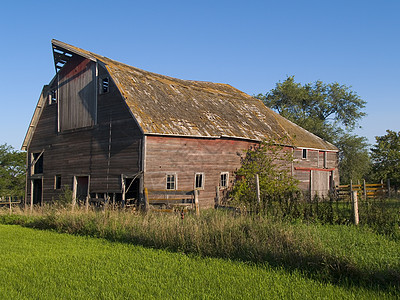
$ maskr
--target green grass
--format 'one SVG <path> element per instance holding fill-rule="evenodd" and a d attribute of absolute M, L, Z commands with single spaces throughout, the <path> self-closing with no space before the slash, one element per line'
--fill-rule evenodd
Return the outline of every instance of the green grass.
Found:
<path fill-rule="evenodd" d="M 306 278 L 300 271 L 288 271 L 283 268 L 273 268 L 267 264 L 255 265 L 243 262 L 212 258 L 207 258 L 162 250 L 151 249 L 124 243 L 112 242 L 102 239 L 71 235 L 25 228 L 13 225 L 0 225 L 0 250 L 2 254 L 0 266 L 0 299 L 164 299 L 334 299 L 396 299 L 395 291 L 371 290 L 365 287 L 345 287 Z"/>
<path fill-rule="evenodd" d="M 214 257 L 260 264 L 265 264 L 290 271 L 298 271 L 312 279 L 344 286 L 354 285 L 373 288 L 379 290 L 400 290 L 400 241 L 376 233 L 368 227 L 310 224 L 299 222 L 284 222 L 264 217 L 235 216 L 215 211 L 203 211 L 200 217 L 188 215 L 182 221 L 178 215 L 149 213 L 145 215 L 119 211 L 98 212 L 77 210 L 73 213 L 63 209 L 48 209 L 36 211 L 31 215 L 16 211 L 12 216 L 6 211 L 0 211 L 0 224 L 20 224 L 27 227 L 53 230 L 60 232 L 103 238 L 113 241 L 122 242 L 206 257 Z"/>

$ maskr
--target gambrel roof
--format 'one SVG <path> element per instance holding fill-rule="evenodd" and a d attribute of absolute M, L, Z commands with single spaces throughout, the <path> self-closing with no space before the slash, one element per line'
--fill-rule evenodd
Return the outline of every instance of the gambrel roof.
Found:
<path fill-rule="evenodd" d="M 72 55 L 78 55 L 97 62 L 105 67 L 109 73 L 111 78 L 117 86 L 123 98 L 144 134 L 154 135 L 185 136 L 218 138 L 226 137 L 260 141 L 264 139 L 274 139 L 278 137 L 288 136 L 293 146 L 337 151 L 336 147 L 284 118 L 264 105 L 261 101 L 227 84 L 198 81 L 184 80 L 174 78 L 142 70 L 56 40 L 52 40 L 53 50 L 56 70 L 60 70 Z"/>

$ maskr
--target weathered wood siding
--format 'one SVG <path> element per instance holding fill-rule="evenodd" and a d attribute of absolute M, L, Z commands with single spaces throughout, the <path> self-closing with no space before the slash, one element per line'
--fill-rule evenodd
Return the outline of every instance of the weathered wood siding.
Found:
<path fill-rule="evenodd" d="M 204 190 L 199 191 L 200 208 L 213 207 L 216 195 L 216 188 L 219 184 L 221 172 L 229 172 L 229 185 L 231 186 L 235 180 L 235 172 L 241 165 L 240 157 L 244 155 L 244 151 L 254 144 L 254 142 L 229 139 L 213 139 L 158 136 L 146 136 L 146 156 L 144 185 L 149 189 L 166 190 L 166 174 L 177 174 L 177 190 L 193 190 L 195 185 L 195 173 L 204 173 L 205 179 Z M 332 172 L 337 177 L 337 153 L 331 152 L 327 154 L 326 171 L 322 167 L 325 151 L 312 150 L 308 149 L 308 155 L 306 159 L 302 159 L 302 149 L 293 149 L 285 146 L 284 151 L 292 151 L 295 159 L 293 165 L 288 167 L 292 169 L 293 174 L 300 182 L 300 188 L 305 191 L 309 191 L 318 192 L 325 195 L 329 188 L 329 177 Z M 225 189 L 220 192 L 221 198 L 225 195 L 227 190 Z M 312 174 L 316 181 L 310 181 Z M 319 192 L 323 189 L 324 193 Z"/>
<path fill-rule="evenodd" d="M 244 150 L 248 148 L 255 143 L 239 140 L 194 138 L 170 137 L 162 136 L 147 136 L 146 141 L 146 160 L 144 185 L 149 189 L 162 190 L 166 190 L 166 174 L 176 173 L 177 179 L 177 190 L 193 190 L 195 185 L 195 173 L 204 173 L 204 190 L 199 190 L 199 203 L 201 208 L 214 206 L 216 191 L 216 186 L 219 185 L 221 172 L 229 172 L 229 184 L 231 185 L 234 180 L 234 173 L 240 166 L 240 156 L 244 154 Z M 221 190 L 221 197 L 225 194 L 227 190 Z"/>
<path fill-rule="evenodd" d="M 313 149 L 307 149 L 307 157 L 303 159 L 303 149 L 298 149 L 294 149 L 294 177 L 299 180 L 299 185 L 302 190 L 309 191 L 312 195 L 317 194 L 322 196 L 326 196 L 331 186 L 331 179 L 335 182 L 339 182 L 338 165 L 338 153 L 333 151 L 325 151 Z"/>
<path fill-rule="evenodd" d="M 98 193 L 109 192 L 121 192 L 121 174 L 134 174 L 140 170 L 140 155 L 142 136 L 140 130 L 131 115 L 118 90 L 114 84 L 110 82 L 109 92 L 97 95 L 97 125 L 58 133 L 57 128 L 57 104 L 46 103 L 28 149 L 29 163 L 31 163 L 31 153 L 44 151 L 43 156 L 43 198 L 45 202 L 57 197 L 61 190 L 55 190 L 55 175 L 61 175 L 61 186 L 67 185 L 72 189 L 74 176 L 90 176 L 89 191 Z M 27 200 L 29 203 L 31 194 L 30 178 L 28 175 L 28 183 Z M 99 68 L 99 75 L 104 76 L 108 75 L 104 69 Z M 66 85 L 75 85 L 79 80 L 73 80 L 66 83 Z M 91 86 L 97 84 L 96 80 L 90 83 Z M 73 90 L 75 87 L 65 87 Z M 68 101 L 68 98 L 63 100 Z"/>
<path fill-rule="evenodd" d="M 60 130 L 62 131 L 90 126 L 96 124 L 97 115 L 96 104 L 96 63 L 92 61 L 74 55 L 65 67 L 61 69 L 58 75 L 58 99 L 60 114 Z"/>

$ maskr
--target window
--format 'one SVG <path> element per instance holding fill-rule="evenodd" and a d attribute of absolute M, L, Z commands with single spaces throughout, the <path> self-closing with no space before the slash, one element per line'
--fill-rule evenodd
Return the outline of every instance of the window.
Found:
<path fill-rule="evenodd" d="M 302 149 L 302 158 L 305 159 L 307 158 L 307 149 Z"/>
<path fill-rule="evenodd" d="M 228 187 L 229 173 L 227 172 L 222 172 L 220 175 L 220 187 L 222 188 L 226 188 Z"/>
<path fill-rule="evenodd" d="M 53 89 L 55 90 L 51 90 L 49 96 L 49 103 L 50 105 L 56 103 L 57 103 L 57 90 Z"/>
<path fill-rule="evenodd" d="M 32 153 L 31 160 L 32 170 L 32 174 L 42 174 L 43 172 L 43 151 L 39 153 Z"/>
<path fill-rule="evenodd" d="M 176 190 L 177 185 L 176 182 L 176 178 L 177 178 L 175 174 L 167 174 L 166 177 L 166 189 L 169 190 Z"/>
<path fill-rule="evenodd" d="M 196 173 L 195 176 L 195 189 L 204 189 L 204 173 Z"/>
<path fill-rule="evenodd" d="M 61 189 L 61 175 L 55 175 L 54 188 L 55 189 Z"/>
<path fill-rule="evenodd" d="M 101 84 L 101 92 L 102 94 L 110 92 L 109 91 L 109 78 L 107 77 L 103 78 L 102 77 Z"/>

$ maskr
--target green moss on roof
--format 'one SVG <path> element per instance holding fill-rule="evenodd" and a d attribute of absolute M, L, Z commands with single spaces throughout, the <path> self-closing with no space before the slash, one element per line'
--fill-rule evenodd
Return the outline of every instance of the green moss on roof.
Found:
<path fill-rule="evenodd" d="M 56 45 L 83 56 L 103 63 L 116 84 L 135 118 L 145 134 L 177 135 L 184 136 L 220 137 L 221 136 L 254 140 L 275 139 L 287 135 L 292 142 L 292 146 L 331 150 L 337 151 L 336 147 L 284 118 L 264 105 L 261 101 L 227 84 L 198 81 L 184 80 L 174 78 L 142 70 L 64 43 L 52 40 Z"/>

